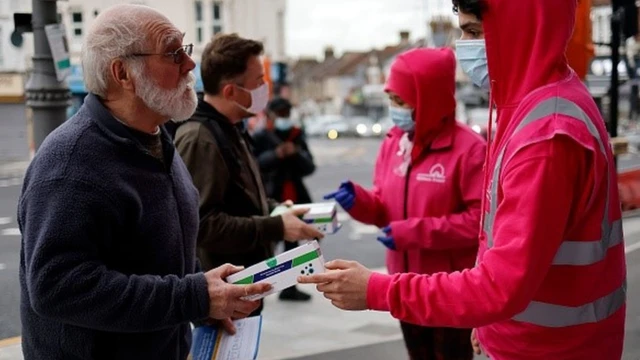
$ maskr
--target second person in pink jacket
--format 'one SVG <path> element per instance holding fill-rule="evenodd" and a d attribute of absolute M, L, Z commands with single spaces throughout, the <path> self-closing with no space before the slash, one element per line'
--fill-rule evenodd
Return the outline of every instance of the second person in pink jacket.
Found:
<path fill-rule="evenodd" d="M 482 172 L 486 148 L 484 139 L 467 127 L 456 121 L 455 78 L 456 58 L 450 49 L 429 49 L 421 48 L 402 53 L 393 63 L 385 89 L 391 101 L 390 116 L 395 125 L 383 141 L 376 163 L 372 190 L 368 190 L 352 182 L 344 182 L 337 191 L 325 197 L 335 199 L 356 220 L 383 228 L 384 235 L 377 239 L 387 247 L 387 266 L 390 273 L 410 272 L 424 274 L 455 271 L 473 267 L 477 253 L 481 202 Z M 402 322 L 401 325 L 408 351 L 412 359 L 473 359 L 473 354 L 469 341 L 470 329 L 429 328 Z"/>

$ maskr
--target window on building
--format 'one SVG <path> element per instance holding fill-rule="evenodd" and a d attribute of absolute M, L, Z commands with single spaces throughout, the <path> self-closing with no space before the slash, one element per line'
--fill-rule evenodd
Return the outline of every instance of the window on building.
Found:
<path fill-rule="evenodd" d="M 83 34 L 83 16 L 82 12 L 78 11 L 73 11 L 72 14 L 72 30 L 73 36 L 77 38 L 81 38 Z"/>
<path fill-rule="evenodd" d="M 599 37 L 597 41 L 601 43 L 609 43 L 611 34 L 610 29 L 610 17 L 606 14 L 600 14 L 598 23 L 600 28 L 599 31 Z M 601 47 L 603 52 L 608 52 L 607 47 Z"/>
<path fill-rule="evenodd" d="M 281 56 L 284 55 L 284 51 L 285 45 L 284 43 L 285 39 L 285 15 L 283 9 L 277 12 L 277 36 L 276 40 L 277 48 L 277 56 Z"/>
<path fill-rule="evenodd" d="M 4 41 L 3 34 L 3 29 L 1 25 L 0 26 L 0 67 L 4 66 L 4 58 L 3 54 L 4 46 L 3 39 Z"/>
<path fill-rule="evenodd" d="M 606 23 L 605 25 L 606 18 L 605 16 L 599 15 L 598 18 L 598 40 L 600 43 L 604 39 L 606 30 L 605 29 Z"/>
<path fill-rule="evenodd" d="M 212 15 L 213 23 L 212 34 L 215 35 L 223 31 L 222 7 L 222 3 L 219 1 L 214 1 L 212 4 Z"/>
<path fill-rule="evenodd" d="M 199 0 L 194 2 L 195 17 L 196 35 L 196 42 L 198 43 L 202 43 L 203 41 L 203 8 L 202 1 Z"/>

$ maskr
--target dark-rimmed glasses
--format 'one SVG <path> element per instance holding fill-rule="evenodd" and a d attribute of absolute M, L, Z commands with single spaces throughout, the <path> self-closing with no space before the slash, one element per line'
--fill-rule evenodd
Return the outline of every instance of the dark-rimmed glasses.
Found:
<path fill-rule="evenodd" d="M 176 64 L 181 64 L 185 59 L 185 55 L 190 57 L 193 52 L 193 44 L 188 44 L 180 47 L 174 51 L 166 53 L 135 53 L 128 56 L 151 56 L 156 55 L 165 56 L 169 56 L 173 57 L 173 62 Z"/>

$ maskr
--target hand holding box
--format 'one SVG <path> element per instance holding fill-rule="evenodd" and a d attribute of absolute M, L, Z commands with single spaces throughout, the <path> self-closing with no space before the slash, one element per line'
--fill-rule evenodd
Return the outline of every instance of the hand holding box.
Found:
<path fill-rule="evenodd" d="M 266 293 L 253 295 L 243 298 L 247 300 L 257 300 L 295 285 L 297 284 L 297 277 L 300 275 L 309 275 L 317 273 L 321 273 L 325 271 L 324 266 L 325 262 L 318 243 L 316 240 L 308 243 L 257 264 L 227 277 L 226 282 L 237 285 L 247 285 L 261 283 L 269 283 L 273 288 Z"/>
<path fill-rule="evenodd" d="M 328 202 L 326 203 L 297 204 L 289 207 L 290 206 L 281 205 L 275 208 L 271 214 L 271 216 L 277 216 L 293 209 L 309 209 L 309 211 L 303 214 L 301 219 L 306 223 L 313 226 L 324 234 L 335 234 L 340 228 L 337 218 L 337 208 L 335 202 Z"/>

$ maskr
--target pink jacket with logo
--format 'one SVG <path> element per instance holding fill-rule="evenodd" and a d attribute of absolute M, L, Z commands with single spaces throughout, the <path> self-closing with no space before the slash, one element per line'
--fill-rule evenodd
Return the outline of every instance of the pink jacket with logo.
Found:
<path fill-rule="evenodd" d="M 496 139 L 492 143 L 487 165 L 485 212 L 484 222 L 493 226 L 483 228 L 477 266 L 460 272 L 426 275 L 406 274 L 389 275 L 375 274 L 369 280 L 367 298 L 369 309 L 390 311 L 397 319 L 426 326 L 477 327 L 479 341 L 492 360 L 537 360 L 542 359 L 587 360 L 620 359 L 622 355 L 625 319 L 626 270 L 620 208 L 614 162 L 604 122 L 587 89 L 568 66 L 564 53 L 575 20 L 576 0 L 487 0 L 483 20 L 493 99 L 498 111 Z"/>
<path fill-rule="evenodd" d="M 387 252 L 387 265 L 390 273 L 409 272 L 428 274 L 440 271 L 453 271 L 473 267 L 477 253 L 481 198 L 482 170 L 486 148 L 484 139 L 464 125 L 455 122 L 455 89 L 454 76 L 456 64 L 452 51 L 448 49 L 416 49 L 400 55 L 392 66 L 386 89 L 397 94 L 414 109 L 416 124 L 415 138 L 411 145 L 403 131 L 394 126 L 381 145 L 375 168 L 373 189 L 367 190 L 355 183 L 356 197 L 354 206 L 349 213 L 356 220 L 381 227 L 389 225 L 397 248 Z"/>

